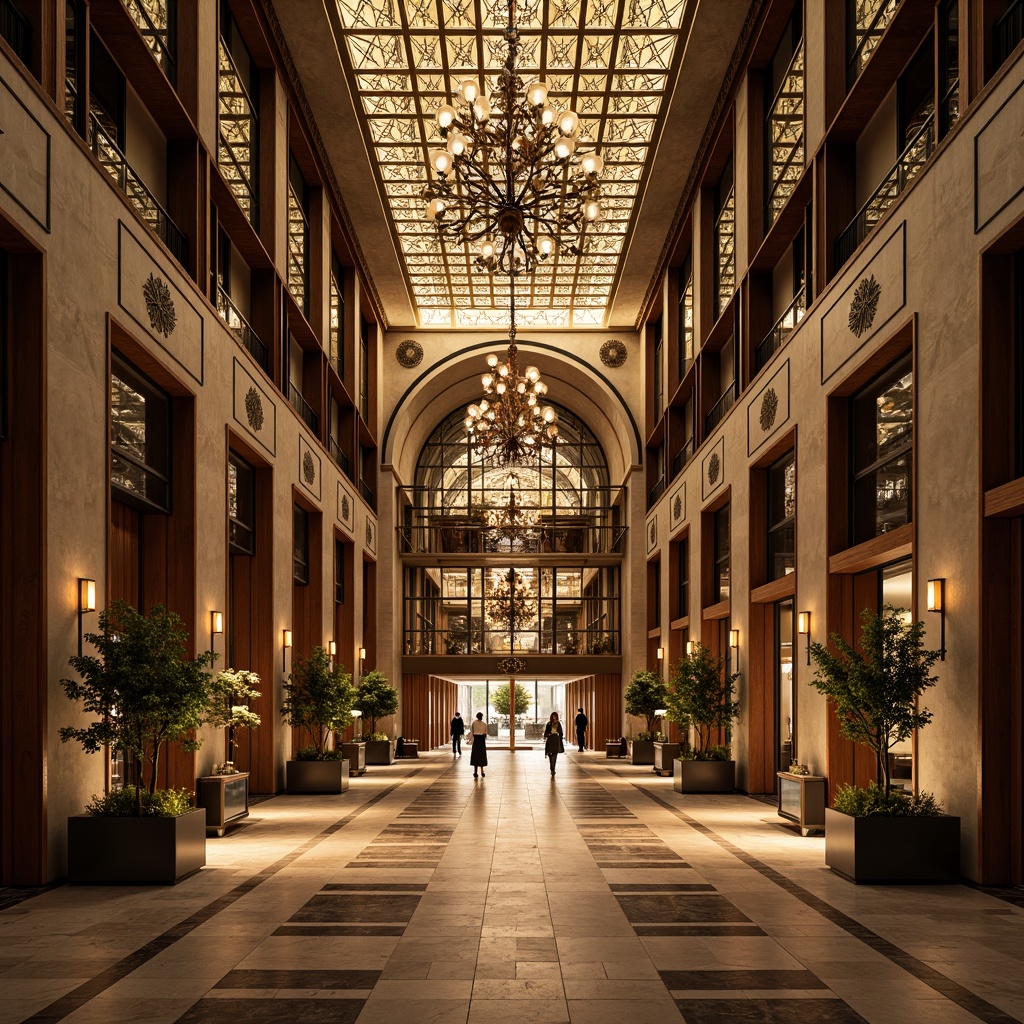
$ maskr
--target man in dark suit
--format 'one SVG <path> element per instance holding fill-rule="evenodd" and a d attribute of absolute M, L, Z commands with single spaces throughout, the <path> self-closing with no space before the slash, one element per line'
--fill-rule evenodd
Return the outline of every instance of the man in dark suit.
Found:
<path fill-rule="evenodd" d="M 585 736 L 588 723 L 588 719 L 584 712 L 582 707 L 580 707 L 574 721 L 575 721 L 576 735 L 579 752 L 584 752 L 586 748 Z"/>
<path fill-rule="evenodd" d="M 461 756 L 461 741 L 465 731 L 465 725 L 460 713 L 457 710 L 450 724 L 450 731 L 452 744 L 453 756 Z"/>

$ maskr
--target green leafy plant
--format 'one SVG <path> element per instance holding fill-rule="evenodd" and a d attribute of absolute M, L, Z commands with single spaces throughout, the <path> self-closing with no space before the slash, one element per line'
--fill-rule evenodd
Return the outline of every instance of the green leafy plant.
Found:
<path fill-rule="evenodd" d="M 138 816 L 137 806 L 141 803 L 141 816 L 178 817 L 194 808 L 194 794 L 186 789 L 157 789 L 151 795 L 147 789 L 129 785 L 102 795 L 94 796 L 86 808 L 87 813 L 98 816 L 127 817 Z"/>
<path fill-rule="evenodd" d="M 866 788 L 850 785 L 842 785 L 837 789 L 834 805 L 836 810 L 855 817 L 872 816 L 937 816 L 942 814 L 942 807 L 931 793 L 914 794 L 900 789 L 892 789 L 887 795 L 881 786 L 872 781 Z"/>
<path fill-rule="evenodd" d="M 508 716 L 511 712 L 509 683 L 503 683 L 491 691 L 491 707 L 500 715 Z M 515 711 L 517 719 L 526 714 L 531 706 L 533 698 L 531 693 L 523 685 L 515 683 Z"/>
<path fill-rule="evenodd" d="M 381 732 L 373 732 L 366 738 L 372 742 L 385 742 L 389 740 L 388 734 Z"/>
<path fill-rule="evenodd" d="M 862 612 L 860 650 L 856 650 L 834 632 L 828 636 L 835 654 L 825 645 L 816 642 L 810 646 L 816 668 L 815 678 L 809 682 L 835 707 L 842 735 L 873 750 L 876 759 L 877 781 L 887 800 L 891 792 L 889 752 L 892 747 L 905 741 L 931 721 L 931 712 L 917 706 L 917 699 L 938 680 L 929 671 L 940 656 L 940 651 L 924 649 L 924 623 L 908 621 L 905 610 L 886 605 L 879 614 L 867 608 Z"/>
<path fill-rule="evenodd" d="M 680 759 L 684 760 L 721 761 L 727 761 L 731 759 L 731 754 L 728 747 L 721 745 L 712 745 L 705 751 L 699 751 L 693 747 L 687 747 L 680 753 Z"/>
<path fill-rule="evenodd" d="M 308 658 L 297 658 L 288 679 L 284 684 L 285 698 L 282 708 L 283 717 L 288 724 L 304 729 L 310 736 L 318 757 L 305 759 L 329 760 L 327 743 L 333 729 L 346 724 L 354 702 L 355 692 L 350 676 L 341 665 L 332 665 L 331 658 L 325 649 L 319 645 L 314 647 Z"/>
<path fill-rule="evenodd" d="M 626 714 L 646 719 L 646 733 L 653 734 L 655 730 L 656 711 L 666 707 L 667 691 L 666 683 L 660 674 L 650 670 L 642 669 L 633 673 L 630 683 L 625 692 L 624 698 Z"/>
<path fill-rule="evenodd" d="M 299 749 L 295 755 L 295 760 L 300 761 L 340 761 L 345 759 L 342 751 L 337 748 L 328 748 L 321 751 L 315 744 L 310 744 Z"/>
<path fill-rule="evenodd" d="M 696 742 L 690 753 L 695 760 L 728 760 L 728 750 L 725 757 L 718 756 L 718 751 L 725 750 L 713 743 L 717 731 L 730 728 L 740 710 L 740 702 L 732 700 L 733 685 L 739 676 L 739 672 L 726 676 L 723 659 L 714 656 L 708 648 L 699 642 L 695 642 L 691 653 L 683 656 L 673 672 L 665 705 L 668 718 L 685 728 L 693 726 Z"/>
<path fill-rule="evenodd" d="M 227 728 L 227 762 L 233 765 L 235 752 L 236 730 L 243 728 L 257 728 L 261 723 L 260 716 L 250 710 L 248 703 L 263 696 L 255 687 L 261 683 L 257 673 L 246 670 L 236 670 L 228 668 L 212 676 L 210 703 L 207 719 L 208 724 Z"/>
<path fill-rule="evenodd" d="M 664 734 L 658 731 L 640 731 L 632 737 L 636 741 L 646 741 L 665 742 L 667 738 Z"/>
<path fill-rule="evenodd" d="M 395 714 L 398 709 L 398 693 L 384 674 L 375 669 L 367 673 L 363 678 L 357 692 L 355 706 L 369 722 L 371 735 L 375 733 L 378 719 L 385 718 Z M 382 734 L 384 739 L 388 738 L 386 734 Z"/>
<path fill-rule="evenodd" d="M 84 639 L 96 649 L 97 655 L 72 656 L 68 661 L 81 678 L 60 680 L 69 699 L 82 702 L 84 711 L 98 717 L 86 727 L 65 726 L 58 732 L 62 741 L 77 740 L 88 753 L 110 748 L 122 752 L 135 802 L 135 816 L 143 813 L 143 790 L 154 797 L 162 752 L 168 742 L 178 742 L 185 751 L 196 751 L 202 743 L 195 735 L 208 716 L 211 681 L 207 671 L 217 656 L 209 650 L 194 658 L 187 657 L 188 635 L 181 617 L 156 605 L 147 616 L 120 599 L 99 613 L 99 633 L 87 633 Z"/>

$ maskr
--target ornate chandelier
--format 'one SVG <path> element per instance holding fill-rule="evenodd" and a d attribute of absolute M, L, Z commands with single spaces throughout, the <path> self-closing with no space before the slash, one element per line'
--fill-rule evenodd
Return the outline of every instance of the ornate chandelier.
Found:
<path fill-rule="evenodd" d="M 437 175 L 424 189 L 427 218 L 434 222 L 441 237 L 461 245 L 467 242 L 478 246 L 477 264 L 489 271 L 501 271 L 511 276 L 530 273 L 556 251 L 575 256 L 581 251 L 587 226 L 602 216 L 599 176 L 604 166 L 599 153 L 579 142 L 579 116 L 571 109 L 560 109 L 548 102 L 548 85 L 536 80 L 526 89 L 516 69 L 519 40 L 514 0 L 508 0 L 508 26 L 503 33 L 509 50 L 495 89 L 486 97 L 477 79 L 462 80 L 454 103 L 443 103 L 434 114 L 445 146 L 428 152 L 429 172 Z"/>
<path fill-rule="evenodd" d="M 513 568 L 506 571 L 501 571 L 491 574 L 485 608 L 485 612 L 491 624 L 510 634 L 514 641 L 514 635 L 535 622 L 538 612 L 537 602 L 534 591 L 534 580 Z"/>
<path fill-rule="evenodd" d="M 477 444 L 484 456 L 503 467 L 523 464 L 532 460 L 541 447 L 554 444 L 558 434 L 557 416 L 552 406 L 540 404 L 548 389 L 536 367 L 528 366 L 520 373 L 516 343 L 514 276 L 510 281 L 510 313 L 509 344 L 505 361 L 493 353 L 487 356 L 488 371 L 480 378 L 485 396 L 480 402 L 469 405 L 464 423 L 471 443 Z"/>
<path fill-rule="evenodd" d="M 485 520 L 488 526 L 509 537 L 513 536 L 525 529 L 531 529 L 537 526 L 540 520 L 540 509 L 534 504 L 526 504 L 518 497 L 520 482 L 516 473 L 509 473 L 505 487 L 505 502 L 484 510 Z"/>

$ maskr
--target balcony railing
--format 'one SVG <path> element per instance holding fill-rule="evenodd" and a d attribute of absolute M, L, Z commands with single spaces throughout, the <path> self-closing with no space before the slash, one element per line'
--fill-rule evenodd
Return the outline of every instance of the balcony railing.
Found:
<path fill-rule="evenodd" d="M 163 241 L 180 264 L 187 267 L 188 257 L 188 240 L 127 161 L 120 149 L 94 114 L 90 114 L 90 146 L 94 155 L 142 217 Z"/>
<path fill-rule="evenodd" d="M 705 435 L 709 434 L 714 430 L 734 404 L 738 394 L 738 382 L 734 380 L 712 409 L 707 414 L 705 418 Z"/>
<path fill-rule="evenodd" d="M 329 451 L 332 458 L 347 476 L 351 477 L 350 460 L 348 455 L 344 452 L 335 438 L 329 437 Z"/>
<path fill-rule="evenodd" d="M 755 370 L 760 370 L 785 343 L 792 332 L 802 319 L 806 309 L 806 290 L 804 286 L 796 295 L 787 309 L 778 320 L 768 334 L 758 345 L 755 351 Z"/>
<path fill-rule="evenodd" d="M 175 0 L 123 0 L 125 7 L 167 78 L 173 85 L 176 81 L 175 38 L 172 12 Z"/>
<path fill-rule="evenodd" d="M 834 269 L 837 273 L 897 198 L 907 187 L 933 152 L 935 144 L 935 121 L 933 113 L 927 119 L 904 150 L 895 164 L 848 226 L 836 240 L 834 248 Z"/>
<path fill-rule="evenodd" d="M 862 72 L 899 6 L 900 0 L 881 0 L 871 20 L 851 26 L 850 47 L 850 54 L 848 62 L 847 87 L 850 88 Z"/>
<path fill-rule="evenodd" d="M 693 456 L 694 452 L 694 438 L 691 436 L 673 458 L 672 463 L 672 474 L 674 478 L 685 466 Z"/>
<path fill-rule="evenodd" d="M 665 491 L 666 481 L 663 475 L 648 492 L 647 507 L 649 508 L 653 506 Z"/>
<path fill-rule="evenodd" d="M 290 403 L 310 429 L 315 435 L 319 436 L 319 419 L 318 415 L 304 398 L 295 384 L 289 381 L 288 386 L 288 398 Z"/>
<path fill-rule="evenodd" d="M 0 0 L 0 35 L 4 38 L 24 64 L 28 65 L 30 61 L 32 36 L 31 25 L 28 21 L 10 0 Z"/>
<path fill-rule="evenodd" d="M 1024 37 L 1024 0 L 1016 0 L 993 26 L 993 70 L 999 69 Z"/>
<path fill-rule="evenodd" d="M 364 480 L 360 479 L 358 483 L 359 492 L 363 498 L 371 508 L 375 508 L 375 493 Z"/>
<path fill-rule="evenodd" d="M 621 554 L 621 545 L 627 529 L 623 526 L 598 524 L 591 516 L 563 516 L 548 520 L 543 519 L 532 525 L 491 527 L 484 519 L 456 516 L 439 516 L 427 525 L 407 525 L 398 528 L 402 551 L 411 554 L 549 554 L 570 555 Z"/>
<path fill-rule="evenodd" d="M 496 623 L 482 623 L 474 616 L 473 629 L 438 629 L 430 625 L 428 617 L 414 610 L 417 599 L 407 599 L 407 615 L 419 622 L 420 628 L 405 628 L 405 650 L 406 655 L 496 655 L 519 654 L 614 655 L 620 651 L 620 635 L 618 630 L 606 629 L 537 628 L 536 623 L 515 629 L 514 633 Z M 602 599 L 613 614 L 617 614 L 619 601 L 611 597 Z"/>
<path fill-rule="evenodd" d="M 269 373 L 269 349 L 259 338 L 223 288 L 218 285 L 217 294 L 217 310 L 223 320 L 235 334 L 243 346 L 256 360 L 263 369 Z"/>

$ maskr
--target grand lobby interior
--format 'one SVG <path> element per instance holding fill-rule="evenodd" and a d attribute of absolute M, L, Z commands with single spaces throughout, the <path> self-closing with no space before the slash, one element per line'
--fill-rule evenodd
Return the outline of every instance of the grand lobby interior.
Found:
<path fill-rule="evenodd" d="M 0 1022 L 522 1022 L 526 1024 L 1024 1022 L 1024 0 L 0 0 Z M 91 718 L 68 694 L 69 665 L 115 603 L 174 611 L 188 632 L 188 654 L 258 675 L 257 729 L 196 728 L 160 761 L 160 787 L 243 795 L 244 811 L 222 828 L 206 823 L 205 866 L 172 885 L 77 884 L 69 823 L 125 781 L 119 751 L 64 741 Z M 921 724 L 885 753 L 885 776 L 908 801 L 930 793 L 959 824 L 958 866 L 945 884 L 855 884 L 825 861 L 837 793 L 873 782 L 883 763 L 848 737 L 817 686 L 821 645 L 860 644 L 862 620 L 891 606 L 922 628 L 935 682 L 916 701 Z M 295 793 L 290 770 L 307 737 L 283 713 L 290 675 L 318 648 L 358 684 L 383 677 L 397 691 L 397 710 L 372 722 L 391 752 L 363 770 L 360 715 L 333 722 L 333 743 L 347 745 L 344 792 Z M 713 734 L 734 767 L 727 791 L 687 792 L 679 777 L 697 735 L 665 711 L 627 714 L 627 689 L 640 672 L 671 681 L 696 649 L 717 660 L 739 712 Z M 485 775 L 449 743 L 454 712 L 488 730 Z M 557 711 L 566 728 L 565 753 L 546 761 L 543 725 Z M 655 765 L 640 755 L 654 725 L 664 736 Z M 588 717 L 584 751 L 574 743 L 577 708 Z"/>

